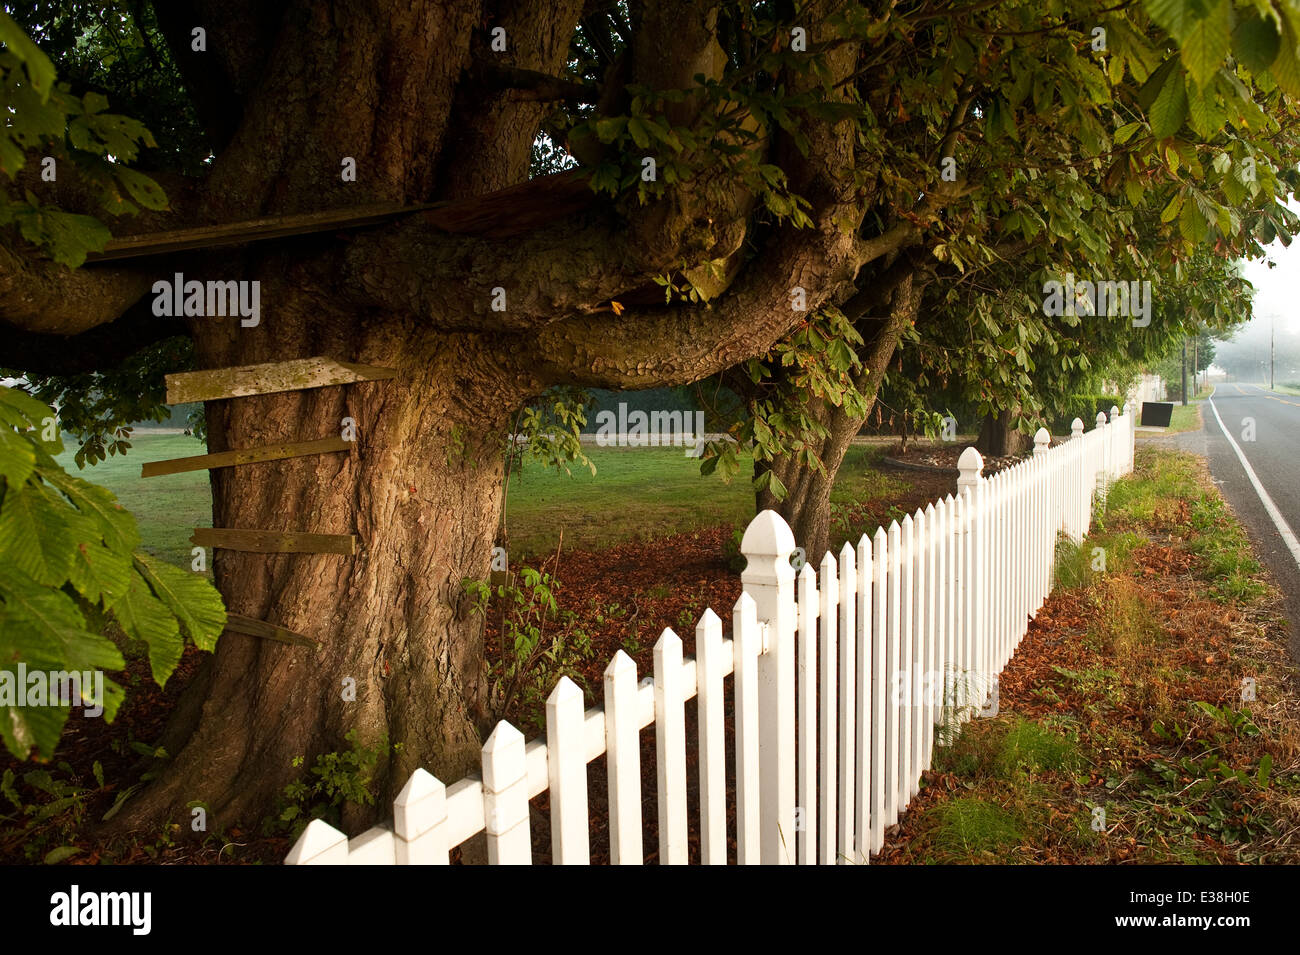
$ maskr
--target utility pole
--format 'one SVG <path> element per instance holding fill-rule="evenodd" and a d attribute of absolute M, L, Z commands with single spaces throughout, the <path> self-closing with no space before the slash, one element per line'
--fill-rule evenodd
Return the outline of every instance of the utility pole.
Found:
<path fill-rule="evenodd" d="M 1269 363 L 1270 385 L 1270 391 L 1274 390 L 1274 342 L 1276 318 L 1277 317 L 1273 316 L 1270 329 L 1270 359 Z"/>
<path fill-rule="evenodd" d="M 1182 403 L 1185 407 L 1188 403 L 1187 393 L 1188 389 L 1187 360 L 1187 341 L 1185 336 L 1182 349 L 1181 379 Z"/>

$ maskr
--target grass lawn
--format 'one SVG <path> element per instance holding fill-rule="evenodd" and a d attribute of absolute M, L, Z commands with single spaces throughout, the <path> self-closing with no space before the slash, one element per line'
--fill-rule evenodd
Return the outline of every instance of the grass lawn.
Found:
<path fill-rule="evenodd" d="M 597 475 L 575 468 L 571 475 L 530 464 L 510 479 L 507 507 L 507 528 L 513 552 L 522 556 L 537 556 L 553 552 L 562 529 L 565 548 L 596 549 L 636 538 L 652 539 L 729 522 L 740 524 L 752 518 L 754 501 L 749 479 L 751 457 L 742 453 L 740 474 L 728 485 L 719 476 L 701 477 L 698 460 L 686 457 L 680 448 L 591 448 L 586 451 L 597 467 Z M 866 501 L 907 488 L 906 483 L 871 467 L 884 448 L 850 447 L 832 494 L 832 504 Z"/>
<path fill-rule="evenodd" d="M 752 517 L 753 497 L 748 478 L 750 459 L 742 454 L 740 475 L 728 485 L 718 476 L 701 477 L 698 460 L 686 457 L 680 448 L 588 448 L 588 453 L 598 470 L 595 478 L 584 469 L 573 468 L 572 475 L 530 464 L 510 478 L 507 525 L 513 551 L 523 557 L 551 553 L 563 529 L 565 548 L 597 549 L 636 538 L 656 538 L 728 522 L 741 523 Z M 146 462 L 205 453 L 204 444 L 189 436 L 136 433 L 129 452 L 78 471 L 73 461 L 73 441 L 59 460 L 70 473 L 108 488 L 139 521 L 144 549 L 166 560 L 189 567 L 192 528 L 211 525 L 211 495 L 206 470 L 142 479 L 139 467 Z M 835 504 L 862 503 L 907 489 L 905 481 L 870 467 L 883 448 L 850 447 L 831 500 Z"/>
<path fill-rule="evenodd" d="M 141 533 L 143 550 L 186 569 L 190 566 L 192 544 L 188 541 L 195 527 L 211 526 L 211 494 L 207 471 L 197 471 L 146 479 L 139 477 L 142 463 L 206 453 L 205 444 L 186 435 L 151 434 L 138 430 L 131 439 L 132 449 L 125 455 L 111 456 L 97 465 L 78 470 L 73 460 L 76 447 L 76 440 L 64 435 L 65 452 L 56 459 L 70 474 L 107 488 L 116 495 L 120 503 L 136 517 Z"/>
<path fill-rule="evenodd" d="M 1171 422 L 1165 433 L 1174 433 L 1200 430 L 1203 426 L 1202 413 L 1202 402 L 1194 401 L 1185 406 L 1180 403 L 1176 403 L 1171 417 Z"/>

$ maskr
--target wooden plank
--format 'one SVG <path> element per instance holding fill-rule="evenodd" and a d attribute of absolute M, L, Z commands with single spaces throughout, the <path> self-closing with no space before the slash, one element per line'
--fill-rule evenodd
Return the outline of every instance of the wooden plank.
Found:
<path fill-rule="evenodd" d="M 398 374 L 395 370 L 376 366 L 338 361 L 321 356 L 311 358 L 165 375 L 167 392 L 166 403 L 177 404 L 274 393 L 393 378 Z"/>
<path fill-rule="evenodd" d="M 228 631 L 295 645 L 300 645 L 318 649 L 321 644 L 317 641 L 282 627 L 249 617 L 228 613 L 226 627 Z"/>
<path fill-rule="evenodd" d="M 392 219 L 433 208 L 431 204 L 411 205 L 383 203 L 297 214 L 272 216 L 234 222 L 213 224 L 161 232 L 125 236 L 110 240 L 102 252 L 89 252 L 85 261 L 92 263 L 162 254 L 187 250 L 245 244 L 250 242 L 379 224 Z"/>
<path fill-rule="evenodd" d="M 262 241 L 373 226 L 421 212 L 424 224 L 443 232 L 499 239 L 514 237 L 552 224 L 556 219 L 580 211 L 594 204 L 598 198 L 588 184 L 585 170 L 569 170 L 459 201 L 409 205 L 383 203 L 198 226 L 184 229 L 125 236 L 110 240 L 103 251 L 87 253 L 87 264 L 167 254 L 196 249 L 241 245 Z"/>
<path fill-rule="evenodd" d="M 196 528 L 190 540 L 194 545 L 249 552 L 272 553 L 313 553 L 351 555 L 355 553 L 355 537 L 351 535 L 303 533 L 222 528 Z"/>
<path fill-rule="evenodd" d="M 306 442 L 277 444 L 147 463 L 142 466 L 142 478 L 200 470 L 279 460 L 292 457 L 343 451 L 348 451 L 354 444 L 337 437 L 329 437 Z"/>

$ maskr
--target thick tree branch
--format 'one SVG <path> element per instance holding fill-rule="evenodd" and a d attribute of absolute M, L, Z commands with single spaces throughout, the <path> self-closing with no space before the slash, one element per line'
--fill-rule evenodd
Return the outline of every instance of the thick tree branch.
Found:
<path fill-rule="evenodd" d="M 220 153 L 233 138 L 242 120 L 244 107 L 260 81 L 287 5 L 286 0 L 154 0 L 152 5 L 161 31 L 181 74 L 192 103 L 215 152 Z M 193 31 L 196 27 L 205 30 L 205 50 L 195 51 Z"/>
<path fill-rule="evenodd" d="M 561 100 L 580 103 L 595 103 L 599 101 L 602 91 L 598 86 L 557 77 L 538 71 L 479 60 L 471 72 L 482 89 L 498 92 L 506 91 L 510 94 L 509 98 L 519 101 L 548 102 Z"/>
<path fill-rule="evenodd" d="M 149 345 L 169 338 L 187 335 L 187 329 L 174 318 L 159 318 L 142 302 L 131 308 L 118 320 L 69 337 L 23 331 L 6 325 L 0 325 L 0 361 L 6 366 L 39 375 L 67 375 L 82 374 L 113 366 Z"/>

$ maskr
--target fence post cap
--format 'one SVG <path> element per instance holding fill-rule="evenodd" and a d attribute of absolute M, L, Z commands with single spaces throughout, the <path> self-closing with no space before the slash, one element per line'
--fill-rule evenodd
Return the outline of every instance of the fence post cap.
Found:
<path fill-rule="evenodd" d="M 1040 427 L 1034 435 L 1034 454 L 1039 455 L 1047 452 L 1051 439 L 1050 434 L 1045 427 Z"/>
<path fill-rule="evenodd" d="M 796 548 L 794 536 L 787 522 L 774 510 L 766 509 L 755 516 L 746 529 L 739 548 L 746 561 L 746 566 L 742 573 L 742 583 L 775 584 L 794 581 L 795 574 L 789 558 Z"/>
<path fill-rule="evenodd" d="M 1119 408 L 1113 404 L 1109 413 L 1109 420 L 1114 421 L 1118 417 L 1119 413 Z"/>
<path fill-rule="evenodd" d="M 445 817 L 445 787 L 442 782 L 422 768 L 417 768 L 394 801 L 394 828 L 399 838 L 409 842 L 424 834 Z"/>
<path fill-rule="evenodd" d="M 975 447 L 971 446 L 965 449 L 961 454 L 958 462 L 959 476 L 958 483 L 959 487 L 976 484 L 981 478 L 983 463 L 983 458 Z"/>
<path fill-rule="evenodd" d="M 604 676 L 610 680 L 622 675 L 626 674 L 635 680 L 636 672 L 636 664 L 624 650 L 620 648 L 615 653 L 604 671 Z"/>
<path fill-rule="evenodd" d="M 568 676 L 561 676 L 547 700 L 548 707 L 565 705 L 576 699 L 581 706 L 583 700 L 583 692 Z"/>
<path fill-rule="evenodd" d="M 1084 430 L 1084 425 L 1081 419 L 1076 416 L 1071 423 L 1071 437 L 1073 438 L 1081 436 Z"/>
<path fill-rule="evenodd" d="M 507 721 L 501 720 L 489 737 L 482 751 L 483 784 L 490 792 L 501 792 L 507 787 L 521 780 L 525 774 L 523 757 L 525 745 L 525 739 L 522 733 Z"/>
<path fill-rule="evenodd" d="M 315 819 L 307 825 L 287 857 L 286 864 L 295 865 L 320 861 L 329 864 L 346 863 L 348 837 L 321 819 Z"/>
<path fill-rule="evenodd" d="M 1098 428 L 1104 426 L 1107 422 L 1107 418 L 1105 412 L 1098 412 L 1095 423 Z"/>

